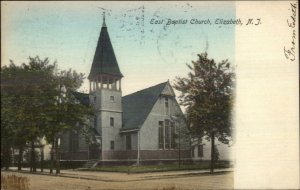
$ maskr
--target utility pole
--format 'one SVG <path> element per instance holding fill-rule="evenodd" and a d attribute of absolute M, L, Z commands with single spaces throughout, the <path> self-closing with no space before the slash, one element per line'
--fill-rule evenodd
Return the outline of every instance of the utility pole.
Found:
<path fill-rule="evenodd" d="M 137 156 L 137 164 L 139 167 L 140 163 L 140 130 L 138 130 L 138 135 L 137 133 L 138 137 L 137 136 L 138 140 L 137 138 L 138 142 L 138 146 L 137 149 L 138 147 Z"/>
<path fill-rule="evenodd" d="M 180 139 L 180 125 L 178 125 L 178 133 L 179 139 L 178 146 L 179 152 L 178 150 L 179 154 L 178 157 L 179 155 L 179 169 L 181 166 L 181 149 L 180 144 L 181 146 Z"/>
<path fill-rule="evenodd" d="M 180 137 L 181 137 L 180 125 L 180 121 L 178 117 L 176 116 L 171 116 L 171 119 L 174 123 L 175 129 L 179 130 L 178 131 L 178 159 L 179 169 L 181 166 L 181 148 L 180 144 L 181 146 L 181 141 Z"/>

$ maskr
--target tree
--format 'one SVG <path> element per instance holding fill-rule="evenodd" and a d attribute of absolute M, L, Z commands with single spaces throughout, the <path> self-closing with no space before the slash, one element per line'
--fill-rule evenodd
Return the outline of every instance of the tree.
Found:
<path fill-rule="evenodd" d="M 19 169 L 25 147 L 29 144 L 31 148 L 31 152 L 30 161 L 31 171 L 36 172 L 36 154 L 35 149 L 41 138 L 46 137 L 47 141 L 52 145 L 52 153 L 56 152 L 56 173 L 59 173 L 59 152 L 58 139 L 63 132 L 73 127 L 78 123 L 83 125 L 86 119 L 86 115 L 92 113 L 91 108 L 77 103 L 75 98 L 72 93 L 78 89 L 83 82 L 84 75 L 71 70 L 58 72 L 56 63 L 50 64 L 48 59 L 41 60 L 39 57 L 29 57 L 29 64 L 24 63 L 20 66 L 16 66 L 12 60 L 10 65 L 1 68 L 1 102 L 2 106 L 1 113 L 1 146 L 4 148 L 1 155 L 5 158 L 7 169 L 10 161 L 10 151 L 13 146 L 19 148 Z M 51 159 L 53 162 L 53 154 L 51 154 Z"/>
<path fill-rule="evenodd" d="M 54 172 L 52 168 L 54 160 L 54 152 L 55 154 L 55 159 L 56 173 L 59 174 L 60 172 L 60 157 L 59 140 L 62 134 L 66 131 L 76 127 L 78 124 L 82 126 L 86 124 L 87 116 L 92 114 L 92 108 L 89 106 L 87 106 L 77 103 L 75 98 L 73 94 L 83 83 L 84 75 L 71 70 L 54 73 L 55 83 L 55 94 L 54 98 L 55 100 L 51 107 L 49 107 L 48 114 L 49 121 L 50 125 L 45 129 L 45 133 L 47 141 L 52 145 L 51 152 L 51 164 L 50 173 Z"/>
<path fill-rule="evenodd" d="M 232 130 L 231 119 L 233 104 L 234 74 L 227 59 L 217 64 L 213 59 L 209 59 L 206 52 L 198 55 L 198 61 L 192 61 L 193 66 L 187 65 L 191 71 L 186 78 L 176 77 L 174 87 L 177 90 L 181 92 L 180 98 L 180 104 L 186 107 L 187 117 L 187 121 L 192 134 L 201 137 L 205 137 L 211 141 L 211 161 L 210 168 L 211 172 L 213 174 L 215 157 L 215 137 L 222 143 L 228 144 L 231 139 L 231 132 Z"/>
<path fill-rule="evenodd" d="M 26 145 L 30 142 L 31 150 L 31 171 L 36 172 L 35 145 L 39 137 L 43 136 L 41 128 L 46 124 L 46 119 L 44 111 L 48 104 L 50 98 L 49 93 L 49 88 L 51 92 L 52 86 L 51 76 L 55 68 L 55 64 L 50 65 L 48 59 L 42 60 L 37 57 L 33 58 L 29 57 L 29 64 L 24 63 L 20 66 L 16 66 L 12 60 L 10 66 L 4 66 L 1 70 L 1 91 L 3 94 L 1 97 L 1 102 L 4 103 L 3 108 L 5 111 L 1 112 L 1 116 L 5 119 L 4 127 L 2 132 L 7 133 L 11 132 L 10 140 L 12 142 L 4 147 L 15 146 L 19 149 L 18 169 L 21 169 L 22 154 Z"/>
<path fill-rule="evenodd" d="M 11 149 L 16 146 L 19 150 L 19 155 L 21 155 L 23 145 L 26 144 L 26 140 L 24 136 L 25 131 L 20 127 L 22 122 L 20 122 L 19 117 L 20 109 L 18 109 L 19 100 L 19 96 L 14 87 L 16 82 L 16 78 L 20 76 L 21 68 L 11 63 L 10 67 L 3 67 L 1 70 L 1 162 L 7 170 L 9 166 L 11 161 Z M 20 167 L 20 157 L 18 160 L 18 170 Z"/>
<path fill-rule="evenodd" d="M 22 68 L 24 69 L 24 78 L 22 83 L 21 81 L 23 87 L 21 92 L 24 97 L 24 100 L 21 109 L 25 110 L 24 111 L 24 118 L 27 125 L 24 127 L 29 129 L 28 138 L 31 148 L 31 167 L 33 172 L 37 171 L 36 170 L 36 163 L 35 146 L 38 140 L 43 137 L 43 128 L 48 125 L 47 114 L 46 109 L 51 105 L 53 98 L 53 88 L 55 87 L 53 83 L 53 72 L 56 67 L 56 63 L 50 64 L 48 59 L 41 60 L 39 57 L 31 58 L 30 56 L 28 64 L 22 64 Z"/>

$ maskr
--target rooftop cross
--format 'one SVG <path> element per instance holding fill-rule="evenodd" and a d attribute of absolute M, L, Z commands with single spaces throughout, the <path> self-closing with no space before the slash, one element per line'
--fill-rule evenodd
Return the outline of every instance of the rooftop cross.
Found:
<path fill-rule="evenodd" d="M 105 21 L 105 12 L 103 12 L 103 20 L 102 27 L 107 27 Z"/>

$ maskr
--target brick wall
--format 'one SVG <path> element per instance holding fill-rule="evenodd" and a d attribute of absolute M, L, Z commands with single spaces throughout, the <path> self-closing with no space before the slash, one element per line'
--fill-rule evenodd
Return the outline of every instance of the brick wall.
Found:
<path fill-rule="evenodd" d="M 177 150 L 141 150 L 140 153 L 140 158 L 141 160 L 156 159 L 177 159 L 179 156 L 179 151 Z M 190 151 L 188 150 L 181 150 L 180 153 L 181 158 L 190 158 Z"/>
<path fill-rule="evenodd" d="M 137 151 L 135 150 L 132 150 L 128 151 L 104 151 L 102 152 L 102 156 L 103 160 L 125 160 L 136 159 L 137 157 Z"/>
<path fill-rule="evenodd" d="M 61 153 L 61 160 L 88 160 L 88 151 L 82 151 L 78 152 L 65 152 Z"/>
<path fill-rule="evenodd" d="M 174 160 L 178 159 L 179 155 L 179 154 L 178 150 L 140 150 L 140 160 Z M 103 159 L 101 160 L 133 160 L 137 159 L 137 154 L 138 154 L 137 150 L 131 150 L 127 151 L 103 151 L 102 153 Z M 61 160 L 88 160 L 88 151 L 83 151 L 79 152 L 65 152 L 61 153 Z M 182 159 L 191 158 L 189 150 L 181 150 L 181 157 Z"/>

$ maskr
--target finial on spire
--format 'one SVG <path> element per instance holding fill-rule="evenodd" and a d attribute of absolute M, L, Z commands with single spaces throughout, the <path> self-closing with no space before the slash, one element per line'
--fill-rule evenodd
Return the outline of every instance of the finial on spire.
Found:
<path fill-rule="evenodd" d="M 107 27 L 105 21 L 105 12 L 103 12 L 103 20 L 102 27 Z"/>

